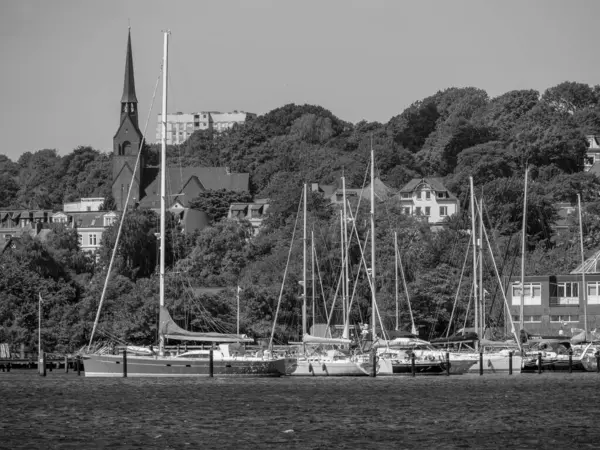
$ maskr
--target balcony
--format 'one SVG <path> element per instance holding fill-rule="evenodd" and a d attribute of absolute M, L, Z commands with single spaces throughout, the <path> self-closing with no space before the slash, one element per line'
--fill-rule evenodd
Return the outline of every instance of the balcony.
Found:
<path fill-rule="evenodd" d="M 549 306 L 552 307 L 560 307 L 564 306 L 566 307 L 579 306 L 579 298 L 577 297 L 550 297 Z"/>

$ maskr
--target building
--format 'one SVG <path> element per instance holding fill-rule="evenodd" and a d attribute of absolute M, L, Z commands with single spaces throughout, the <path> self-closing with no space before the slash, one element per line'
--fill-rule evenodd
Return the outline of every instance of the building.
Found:
<path fill-rule="evenodd" d="M 129 31 L 126 52 L 124 85 L 120 105 L 120 117 L 118 129 L 113 138 L 113 177 L 112 192 L 118 211 L 123 211 L 129 206 L 138 205 L 144 208 L 158 209 L 160 205 L 160 179 L 158 167 L 148 167 L 142 151 L 138 162 L 137 159 L 143 137 L 138 126 L 138 104 L 136 96 L 131 41 L 131 34 Z M 231 173 L 227 167 L 183 167 L 181 168 L 166 168 L 166 181 L 167 191 L 165 197 L 169 208 L 181 209 L 186 208 L 190 201 L 206 190 L 218 190 L 222 189 L 249 192 L 249 173 Z M 190 128 L 211 127 L 212 115 L 221 113 L 206 112 L 190 114 L 179 113 L 167 115 L 169 119 L 173 118 L 171 125 L 171 141 L 176 137 L 175 141 L 189 135 Z M 226 123 L 233 127 L 234 120 L 241 120 L 251 114 L 234 112 L 235 115 L 219 117 L 219 123 Z M 131 189 L 129 204 L 126 197 Z"/>
<path fill-rule="evenodd" d="M 103 197 L 94 197 L 90 198 L 82 198 L 76 202 L 69 202 L 63 204 L 63 212 L 74 212 L 95 211 L 99 211 L 105 200 Z"/>
<path fill-rule="evenodd" d="M 257 235 L 264 219 L 265 214 L 269 207 L 269 203 L 268 199 L 257 199 L 256 201 L 249 203 L 233 203 L 230 205 L 227 218 L 230 220 L 246 220 L 250 222 L 253 228 L 254 235 Z"/>
<path fill-rule="evenodd" d="M 446 189 L 439 178 L 415 178 L 406 184 L 399 192 L 399 200 L 405 214 L 419 216 L 427 219 L 428 223 L 436 226 L 441 225 L 445 219 L 459 212 L 459 201 L 453 194 Z"/>
<path fill-rule="evenodd" d="M 17 238 L 27 234 L 33 237 L 38 236 L 41 232 L 43 236 L 47 231 L 42 232 L 42 230 L 50 228 L 48 224 L 53 213 L 51 210 L 32 210 L 15 209 L 11 210 L 0 210 L 0 243 L 13 238 Z"/>
<path fill-rule="evenodd" d="M 117 213 L 104 211 L 80 211 L 67 214 L 66 212 L 57 212 L 52 215 L 52 223 L 60 223 L 69 228 L 77 228 L 78 239 L 80 250 L 89 253 L 95 253 L 100 247 L 102 236 L 107 227 L 108 227 L 117 221 L 118 217 Z"/>
<path fill-rule="evenodd" d="M 167 113 L 167 145 L 182 144 L 197 130 L 207 130 L 221 132 L 231 128 L 236 124 L 241 124 L 245 123 L 247 119 L 255 118 L 257 114 L 235 110 L 237 111 L 223 113 L 215 111 L 205 111 L 189 113 L 178 112 L 174 113 Z M 156 142 L 161 142 L 162 136 L 162 114 L 158 113 L 156 132 Z"/>
<path fill-rule="evenodd" d="M 600 161 L 600 141 L 597 136 L 593 135 L 587 135 L 586 137 L 588 144 L 588 149 L 586 152 L 586 157 L 584 161 L 584 171 L 590 171 L 594 165 Z M 594 169 L 595 173 L 600 173 L 600 165 L 596 165 Z"/>
<path fill-rule="evenodd" d="M 581 330 L 585 328 L 585 318 L 587 313 L 587 326 L 590 331 L 600 327 L 600 268 L 597 263 L 600 258 L 600 251 L 584 263 L 586 290 L 582 289 L 582 266 L 578 267 L 569 274 L 559 275 L 529 276 L 525 277 L 523 291 L 523 307 L 524 327 L 526 331 L 532 334 L 551 335 L 574 334 L 573 329 Z M 509 304 L 512 319 L 517 329 L 520 320 L 521 288 L 520 278 L 512 276 L 507 294 L 507 300 Z"/>

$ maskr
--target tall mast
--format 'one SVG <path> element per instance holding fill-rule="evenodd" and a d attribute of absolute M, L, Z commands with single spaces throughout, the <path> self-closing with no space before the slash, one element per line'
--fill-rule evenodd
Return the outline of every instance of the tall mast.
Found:
<path fill-rule="evenodd" d="M 484 320 L 485 316 L 485 300 L 483 282 L 483 219 L 482 215 L 483 205 L 483 195 L 480 200 L 479 207 L 479 214 L 478 212 L 479 220 L 479 288 L 480 310 L 480 323 L 481 335 L 478 330 L 478 335 L 483 338 L 485 330 L 485 324 Z"/>
<path fill-rule="evenodd" d="M 524 284 L 525 270 L 525 252 L 526 234 L 527 212 L 527 196 L 528 174 L 528 168 L 527 166 L 525 171 L 524 192 L 523 220 L 522 227 L 522 236 L 521 259 L 521 277 L 520 282 L 521 286 L 520 307 L 520 331 L 524 330 L 524 292 L 525 288 Z"/>
<path fill-rule="evenodd" d="M 305 183 L 303 187 L 303 195 L 304 199 L 303 212 L 303 223 L 304 227 L 303 236 L 303 294 L 302 317 L 302 330 L 303 336 L 307 334 L 307 281 L 306 276 L 307 268 L 306 264 L 307 248 L 306 244 L 307 236 L 306 230 L 307 226 L 307 184 Z"/>
<path fill-rule="evenodd" d="M 343 319 L 344 333 L 346 329 L 345 325 L 347 321 L 346 299 L 346 294 L 345 289 L 346 285 L 343 279 L 345 275 L 345 260 L 344 243 L 343 212 L 344 211 L 340 210 L 340 239 L 341 261 L 341 272 L 340 277 L 341 283 L 341 298 Z"/>
<path fill-rule="evenodd" d="M 311 230 L 311 276 L 312 284 L 311 282 L 312 290 L 312 321 L 313 329 L 314 331 L 316 316 L 315 293 L 315 259 L 314 236 L 314 231 Z"/>
<path fill-rule="evenodd" d="M 162 124 L 161 157 L 160 172 L 161 176 L 160 181 L 160 193 L 161 197 L 160 210 L 160 267 L 159 278 L 160 282 L 159 297 L 159 304 L 161 308 L 164 307 L 165 281 L 165 262 L 166 240 L 165 226 L 166 204 L 166 151 L 167 129 L 167 88 L 168 66 L 168 41 L 169 31 L 164 31 L 164 43 L 162 77 L 162 110 L 161 114 Z M 159 354 L 164 355 L 164 336 L 159 335 Z"/>
<path fill-rule="evenodd" d="M 372 142 L 372 136 L 371 139 L 371 188 L 370 192 L 371 208 L 370 212 L 371 232 L 371 269 L 372 291 L 372 303 L 371 307 L 372 311 L 372 326 L 373 334 L 372 338 L 374 342 L 376 338 L 376 281 L 375 258 L 375 212 L 374 207 L 375 203 L 374 188 L 374 152 Z"/>
<path fill-rule="evenodd" d="M 582 220 L 581 205 L 580 194 L 577 194 L 578 204 L 579 225 L 580 239 L 580 247 L 582 262 L 582 288 L 583 292 L 582 296 L 584 307 L 584 322 L 585 338 L 587 342 L 588 336 L 587 308 L 587 289 L 585 275 L 585 268 L 584 264 L 585 262 L 583 242 L 583 233 Z"/>
<path fill-rule="evenodd" d="M 347 212 L 345 178 L 346 177 L 342 176 L 343 198 L 343 235 L 344 257 L 343 273 L 344 279 L 344 284 L 346 296 L 343 300 L 346 306 L 347 305 L 346 309 L 350 308 L 349 291 L 350 293 L 349 284 L 349 279 L 348 268 L 349 264 L 348 257 L 348 246 L 347 239 L 348 241 L 347 226 Z M 348 339 L 349 335 L 349 327 L 348 320 L 344 320 L 344 328 L 343 337 Z M 344 317 L 349 316 L 349 309 L 344 316 Z"/>
<path fill-rule="evenodd" d="M 478 298 L 477 279 L 477 250 L 476 227 L 476 216 L 474 194 L 473 179 L 470 175 L 469 179 L 470 185 L 470 203 L 471 211 L 472 231 L 471 229 L 473 252 L 473 286 L 474 308 L 474 314 L 475 320 L 474 327 L 476 332 L 479 333 L 478 320 L 478 303 L 477 296 Z M 478 347 L 478 341 L 475 342 L 476 350 Z M 480 339 L 481 336 L 477 335 Z"/>
<path fill-rule="evenodd" d="M 396 314 L 396 320 L 395 329 L 398 330 L 399 328 L 399 309 L 398 286 L 398 251 L 397 236 L 397 232 L 394 232 L 394 239 L 395 261 L 395 292 Z"/>

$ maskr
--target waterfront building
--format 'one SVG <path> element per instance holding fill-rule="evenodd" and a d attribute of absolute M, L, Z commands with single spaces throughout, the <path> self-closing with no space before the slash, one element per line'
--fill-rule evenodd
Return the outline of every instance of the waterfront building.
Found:
<path fill-rule="evenodd" d="M 588 330 L 600 328 L 600 266 L 597 262 L 600 258 L 600 252 L 597 252 L 582 265 L 585 272 L 585 289 L 582 289 L 583 279 L 581 265 L 568 274 L 531 276 L 526 276 L 524 280 L 523 293 L 524 326 L 525 330 L 533 334 L 550 335 L 572 334 L 572 329 L 585 329 L 585 318 L 587 314 Z M 507 299 L 510 306 L 510 313 L 517 329 L 520 319 L 521 291 L 520 277 L 512 277 L 507 292 Z"/>

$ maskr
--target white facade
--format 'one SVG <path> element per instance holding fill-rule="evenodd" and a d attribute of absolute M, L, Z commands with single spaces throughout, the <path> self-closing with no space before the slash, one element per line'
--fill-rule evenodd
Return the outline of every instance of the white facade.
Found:
<path fill-rule="evenodd" d="M 584 161 L 584 171 L 589 171 L 595 163 L 600 161 L 600 144 L 597 137 L 594 135 L 587 135 L 586 138 L 588 142 L 588 149 L 586 153 L 586 157 Z"/>
<path fill-rule="evenodd" d="M 436 179 L 414 179 L 402 189 L 400 195 L 400 201 L 404 214 L 418 216 L 426 218 L 429 223 L 433 225 L 440 224 L 448 217 L 457 213 L 459 208 L 458 199 L 454 196 Z"/>
<path fill-rule="evenodd" d="M 212 130 L 220 132 L 232 127 L 236 123 L 240 124 L 245 122 L 247 118 L 256 117 L 256 114 L 239 111 L 224 113 L 213 111 L 204 111 L 200 112 L 186 113 L 180 112 L 167 114 L 167 145 L 184 143 L 196 130 Z M 161 114 L 158 114 L 156 133 L 156 142 L 160 142 L 162 138 L 162 125 Z"/>
<path fill-rule="evenodd" d="M 71 202 L 63 204 L 63 212 L 82 212 L 99 211 L 101 206 L 104 202 L 105 199 L 101 197 L 97 197 L 95 198 L 82 198 L 77 202 Z"/>

